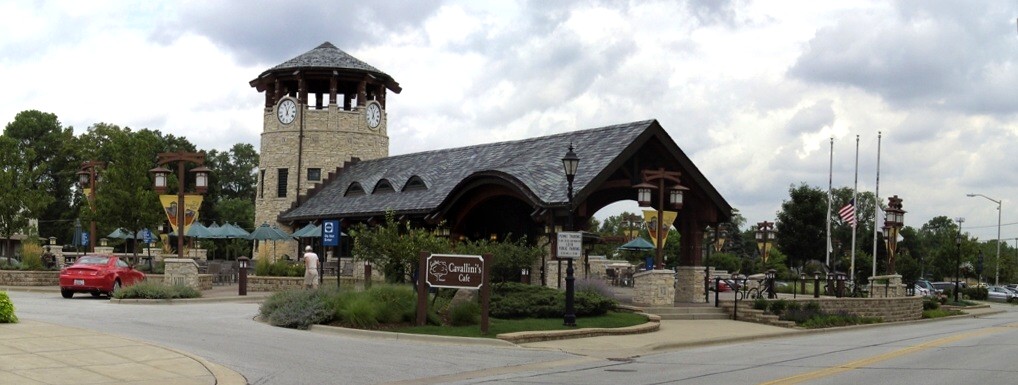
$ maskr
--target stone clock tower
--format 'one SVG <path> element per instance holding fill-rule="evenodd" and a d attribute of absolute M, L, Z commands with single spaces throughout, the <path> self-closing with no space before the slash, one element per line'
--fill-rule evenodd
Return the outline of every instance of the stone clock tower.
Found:
<path fill-rule="evenodd" d="M 390 76 L 325 42 L 316 48 L 265 71 L 249 84 L 265 95 L 255 216 L 255 226 L 267 222 L 292 231 L 288 223 L 276 223 L 277 216 L 292 206 L 298 198 L 352 158 L 371 159 L 388 156 L 386 101 L 387 89 L 399 94 L 401 89 L 398 83 Z"/>

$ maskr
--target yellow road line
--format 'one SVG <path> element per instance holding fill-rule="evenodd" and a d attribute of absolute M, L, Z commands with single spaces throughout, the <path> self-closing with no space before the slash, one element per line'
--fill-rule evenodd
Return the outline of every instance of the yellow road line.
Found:
<path fill-rule="evenodd" d="M 982 329 L 972 332 L 951 336 L 908 347 L 898 350 L 850 362 L 845 364 L 818 370 L 784 378 L 762 383 L 759 385 L 789 385 L 829 376 L 871 365 L 883 361 L 962 340 L 1000 332 L 1008 330 L 1006 327 L 993 327 Z"/>

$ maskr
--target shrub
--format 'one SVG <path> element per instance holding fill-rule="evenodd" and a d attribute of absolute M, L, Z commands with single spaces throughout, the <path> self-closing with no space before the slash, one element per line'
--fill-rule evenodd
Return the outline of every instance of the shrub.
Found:
<path fill-rule="evenodd" d="M 479 324 L 481 308 L 479 304 L 473 301 L 463 301 L 450 306 L 449 311 L 449 318 L 451 326 L 462 326 Z"/>
<path fill-rule="evenodd" d="M 803 310 L 817 312 L 819 312 L 821 309 L 819 302 L 811 301 L 807 302 L 803 306 Z"/>
<path fill-rule="evenodd" d="M 564 311 L 565 295 L 563 291 L 547 287 L 510 282 L 493 286 L 490 310 L 490 316 L 498 318 L 550 318 L 561 317 Z M 590 291 L 574 293 L 574 308 L 577 316 L 601 315 L 618 306 L 615 300 Z"/>
<path fill-rule="evenodd" d="M 881 322 L 882 320 L 876 317 L 862 317 L 844 312 L 837 312 L 839 313 L 829 314 L 822 313 L 806 320 L 800 326 L 807 328 L 820 328 L 844 326 L 860 324 L 868 324 Z"/>
<path fill-rule="evenodd" d="M 0 323 L 17 323 L 18 319 L 15 313 L 15 309 L 13 303 L 6 292 L 0 292 Z"/>
<path fill-rule="evenodd" d="M 405 285 L 377 285 L 368 290 L 366 294 L 376 308 L 376 320 L 380 323 L 396 323 L 414 320 L 416 311 L 416 294 L 411 286 Z"/>
<path fill-rule="evenodd" d="M 41 255 L 34 253 L 26 253 L 22 255 L 21 268 L 23 270 L 29 270 L 36 271 L 47 270 L 42 260 Z"/>
<path fill-rule="evenodd" d="M 802 303 L 801 303 L 797 301 L 788 301 L 786 307 L 786 311 L 799 311 L 803 308 Z"/>
<path fill-rule="evenodd" d="M 326 289 L 316 290 L 298 290 L 275 293 L 263 303 L 260 309 L 260 313 L 270 325 L 292 328 L 307 329 L 311 325 L 325 322 L 331 317 L 326 304 Z"/>
<path fill-rule="evenodd" d="M 189 286 L 183 285 L 167 285 L 163 283 L 146 280 L 130 286 L 124 287 L 113 293 L 113 298 L 122 299 L 170 299 L 193 298 L 198 298 L 202 296 L 199 291 Z"/>
<path fill-rule="evenodd" d="M 259 276 L 284 277 L 300 277 L 304 276 L 304 265 L 299 263 L 294 263 L 285 259 L 280 259 L 274 262 L 270 262 L 267 258 L 258 258 L 255 263 L 255 274 Z"/>
<path fill-rule="evenodd" d="M 377 308 L 372 304 L 370 299 L 365 296 L 358 296 L 345 304 L 345 306 L 339 310 L 340 320 L 356 328 L 373 328 L 378 325 L 377 316 Z"/>
<path fill-rule="evenodd" d="M 924 311 L 931 310 L 938 310 L 941 304 L 938 299 L 934 298 L 930 298 L 928 297 L 923 299 L 923 309 Z"/>
<path fill-rule="evenodd" d="M 576 293 L 585 292 L 593 293 L 606 298 L 616 299 L 614 293 L 603 279 L 576 279 L 574 282 L 574 288 Z"/>
<path fill-rule="evenodd" d="M 753 309 L 766 311 L 768 307 L 768 302 L 766 299 L 762 298 L 756 298 L 753 303 Z"/>
<path fill-rule="evenodd" d="M 769 304 L 769 308 L 770 312 L 776 315 L 780 315 L 784 312 L 788 305 L 788 301 L 781 299 L 773 301 Z"/>
<path fill-rule="evenodd" d="M 984 287 L 971 287 L 962 289 L 961 294 L 970 299 L 975 300 L 986 300 L 988 297 L 988 289 Z"/>

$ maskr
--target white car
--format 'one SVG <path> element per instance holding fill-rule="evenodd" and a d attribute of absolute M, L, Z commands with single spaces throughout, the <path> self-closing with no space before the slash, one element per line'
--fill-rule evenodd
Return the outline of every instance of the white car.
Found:
<path fill-rule="evenodd" d="M 914 292 L 916 296 L 919 296 L 928 297 L 932 296 L 930 290 L 918 284 L 917 284 L 915 285 L 914 286 Z"/>

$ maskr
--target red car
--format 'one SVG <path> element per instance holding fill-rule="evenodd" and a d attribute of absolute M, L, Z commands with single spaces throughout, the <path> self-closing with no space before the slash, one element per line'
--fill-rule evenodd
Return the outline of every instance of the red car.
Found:
<path fill-rule="evenodd" d="M 75 292 L 88 292 L 94 297 L 98 297 L 103 294 L 110 296 L 121 287 L 132 285 L 145 279 L 145 275 L 117 256 L 99 255 L 86 255 L 78 258 L 74 264 L 61 270 L 59 281 L 62 297 L 71 298 Z"/>

